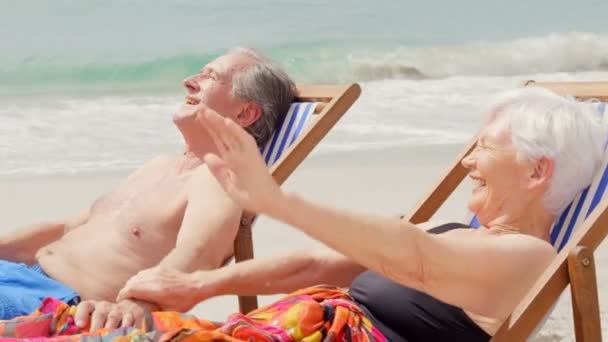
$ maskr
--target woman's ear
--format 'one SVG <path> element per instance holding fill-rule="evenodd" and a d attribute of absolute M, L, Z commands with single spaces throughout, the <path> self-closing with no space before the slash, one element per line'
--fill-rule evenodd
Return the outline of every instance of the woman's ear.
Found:
<path fill-rule="evenodd" d="M 244 107 L 242 111 L 237 116 L 236 121 L 241 127 L 245 128 L 251 125 L 257 121 L 261 117 L 262 111 L 260 105 L 254 102 L 248 102 Z"/>
<path fill-rule="evenodd" d="M 546 157 L 543 157 L 533 162 L 532 168 L 530 174 L 530 188 L 541 186 L 548 186 L 550 180 L 553 175 L 554 167 L 554 161 Z"/>

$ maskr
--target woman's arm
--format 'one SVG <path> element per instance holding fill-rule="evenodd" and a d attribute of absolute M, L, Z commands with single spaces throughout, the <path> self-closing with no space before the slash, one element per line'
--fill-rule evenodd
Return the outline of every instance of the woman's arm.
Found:
<path fill-rule="evenodd" d="M 269 216 L 294 226 L 367 268 L 403 285 L 420 290 L 446 302 L 480 314 L 494 317 L 499 313 L 509 312 L 553 259 L 556 253 L 551 246 L 542 240 L 521 234 L 501 235 L 490 235 L 484 231 L 468 231 L 463 234 L 431 234 L 404 220 L 382 218 L 340 210 L 309 202 L 294 194 L 284 194 L 266 211 Z M 494 303 L 489 312 L 487 303 Z"/>
<path fill-rule="evenodd" d="M 310 202 L 293 193 L 282 194 L 273 205 L 264 213 L 278 220 L 298 228 L 310 236 L 324 243 L 329 247 L 338 251 L 365 267 L 382 274 L 394 280 L 400 279 L 407 282 L 409 287 L 422 288 L 423 272 L 423 260 L 425 253 L 421 249 L 425 246 L 430 235 L 423 230 L 403 220 L 396 218 L 384 218 L 344 211 Z"/>
<path fill-rule="evenodd" d="M 403 220 L 387 219 L 341 211 L 306 201 L 294 194 L 285 194 L 270 177 L 253 138 L 231 120 L 223 117 L 207 108 L 201 107 L 199 119 L 214 141 L 218 151 L 205 157 L 205 161 L 226 192 L 245 209 L 266 214 L 294 226 L 358 263 L 404 285 L 421 290 L 449 303 L 481 314 L 494 316 L 498 313 L 507 312 L 540 274 L 554 256 L 554 252 L 549 244 L 535 238 L 521 235 L 501 236 L 489 236 L 483 232 L 467 234 L 466 238 L 457 234 L 432 235 Z M 488 312 L 488 302 L 499 302 Z"/>
<path fill-rule="evenodd" d="M 366 269 L 338 253 L 327 250 L 319 251 L 296 251 L 284 256 L 253 259 L 238 263 L 217 270 L 210 285 L 206 272 L 201 271 L 198 276 L 202 288 L 209 286 L 213 295 L 261 295 L 291 292 L 302 288 L 320 284 L 328 284 L 338 286 L 348 286 L 356 276 Z"/>
<path fill-rule="evenodd" d="M 207 271 L 203 270 L 192 273 L 185 273 L 172 269 L 158 267 L 140 272 L 129 280 L 118 296 L 118 301 L 128 298 L 134 298 L 157 304 L 164 309 L 186 311 L 201 301 L 211 297 L 222 295 L 253 295 L 286 293 L 305 287 L 320 284 L 330 284 L 340 286 L 347 286 L 364 268 L 336 252 L 325 250 L 319 251 L 295 251 L 286 255 L 254 259 L 234 264 L 215 270 Z"/>

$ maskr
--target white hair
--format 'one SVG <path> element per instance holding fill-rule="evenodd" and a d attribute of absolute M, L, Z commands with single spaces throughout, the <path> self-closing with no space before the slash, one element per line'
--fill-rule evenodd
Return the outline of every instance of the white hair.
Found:
<path fill-rule="evenodd" d="M 540 87 L 524 87 L 501 94 L 490 107 L 490 119 L 504 119 L 510 130 L 512 140 L 520 160 L 538 160 L 544 157 L 552 160 L 554 164 L 552 177 L 547 191 L 544 196 L 544 207 L 553 214 L 557 215 L 564 210 L 577 194 L 590 184 L 597 169 L 601 163 L 606 139 L 606 129 L 602 124 L 596 103 L 578 101 L 570 96 L 562 96 Z"/>
<path fill-rule="evenodd" d="M 233 76 L 232 83 L 232 94 L 242 99 L 255 102 L 261 107 L 261 115 L 258 120 L 245 129 L 255 138 L 258 146 L 263 146 L 270 138 L 279 122 L 281 122 L 288 110 L 295 96 L 297 91 L 294 83 L 287 74 L 280 66 L 257 50 L 249 48 L 238 47 L 230 50 L 227 54 L 240 54 L 245 55 L 251 58 L 255 61 L 254 65 L 240 70 Z"/>

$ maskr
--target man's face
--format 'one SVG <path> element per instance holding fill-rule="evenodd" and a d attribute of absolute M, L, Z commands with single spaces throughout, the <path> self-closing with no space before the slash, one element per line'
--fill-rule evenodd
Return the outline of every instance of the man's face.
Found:
<path fill-rule="evenodd" d="M 187 78 L 183 82 L 187 92 L 185 102 L 174 116 L 175 122 L 193 118 L 193 110 L 192 106 L 201 102 L 225 117 L 235 119 L 245 108 L 246 102 L 232 95 L 232 79 L 235 73 L 253 64 L 254 60 L 247 55 L 236 53 L 221 56 L 204 66 L 200 72 Z"/>

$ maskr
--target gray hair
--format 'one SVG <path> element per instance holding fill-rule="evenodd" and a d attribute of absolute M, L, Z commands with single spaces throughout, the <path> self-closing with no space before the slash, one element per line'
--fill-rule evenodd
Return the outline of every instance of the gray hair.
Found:
<path fill-rule="evenodd" d="M 544 157 L 551 159 L 554 164 L 552 178 L 543 199 L 545 208 L 554 215 L 558 215 L 574 198 L 577 194 L 590 184 L 597 169 L 601 163 L 606 139 L 606 130 L 598 116 L 597 104 L 579 101 L 569 96 L 562 96 L 540 87 L 524 87 L 504 93 L 490 107 L 491 119 L 503 119 L 510 129 L 512 141 L 521 160 L 537 160 Z"/>
<path fill-rule="evenodd" d="M 261 108 L 261 117 L 249 126 L 245 128 L 255 139 L 259 147 L 264 145 L 271 137 L 279 122 L 281 122 L 288 110 L 292 101 L 296 95 L 296 88 L 294 83 L 283 69 L 267 57 L 258 51 L 248 48 L 236 48 L 229 51 L 229 54 L 243 54 L 255 60 L 255 64 L 239 71 L 232 77 L 232 95 L 247 101 L 252 101 L 258 104 Z"/>

